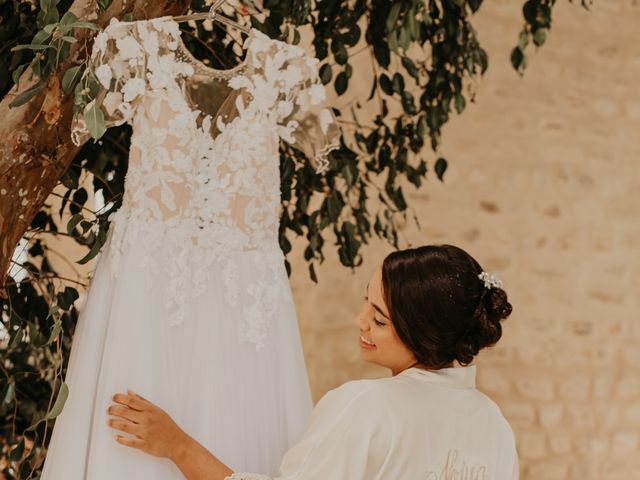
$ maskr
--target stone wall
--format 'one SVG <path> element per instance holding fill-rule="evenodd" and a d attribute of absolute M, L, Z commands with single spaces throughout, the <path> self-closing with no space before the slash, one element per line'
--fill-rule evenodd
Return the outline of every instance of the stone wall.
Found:
<path fill-rule="evenodd" d="M 423 227 L 420 231 L 408 222 L 403 231 L 406 244 L 452 243 L 467 249 L 488 270 L 499 274 L 515 308 L 499 346 L 479 356 L 479 387 L 498 403 L 516 431 L 523 480 L 621 480 L 640 479 L 640 189 L 640 6 L 636 0 L 597 0 L 590 13 L 564 0 L 559 0 L 549 41 L 539 52 L 531 51 L 530 67 L 522 79 L 509 66 L 509 54 L 522 24 L 520 0 L 487 0 L 475 22 L 492 64 L 478 87 L 477 101 L 445 129 L 442 153 L 451 161 L 443 185 L 432 176 L 423 188 L 408 195 Z M 355 378 L 385 376 L 387 372 L 359 361 L 357 332 L 351 321 L 361 304 L 368 277 L 390 248 L 381 242 L 373 242 L 365 251 L 365 264 L 353 273 L 339 265 L 331 251 L 327 262 L 319 269 L 320 285 L 312 286 L 298 252 L 294 262 L 293 290 L 299 313 L 310 378 L 315 398 L 341 383 Z"/>

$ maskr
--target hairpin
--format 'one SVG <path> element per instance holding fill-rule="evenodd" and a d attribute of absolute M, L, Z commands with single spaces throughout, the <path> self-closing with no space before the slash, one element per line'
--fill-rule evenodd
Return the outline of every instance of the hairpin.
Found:
<path fill-rule="evenodd" d="M 502 288 L 503 284 L 501 280 L 494 274 L 483 271 L 477 277 L 482 280 L 486 288 L 490 288 L 494 287 L 498 288 Z"/>

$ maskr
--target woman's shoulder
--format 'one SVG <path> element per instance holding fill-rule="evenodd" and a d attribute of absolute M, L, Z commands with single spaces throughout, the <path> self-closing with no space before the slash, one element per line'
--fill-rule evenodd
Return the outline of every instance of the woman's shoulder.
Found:
<path fill-rule="evenodd" d="M 370 405 L 375 406 L 377 411 L 381 411 L 380 407 L 386 405 L 386 392 L 390 385 L 389 378 L 381 378 L 379 379 L 362 379 L 349 381 L 327 392 L 318 403 L 317 408 L 348 409 L 361 410 Z"/>
<path fill-rule="evenodd" d="M 486 410 L 493 419 L 494 429 L 495 434 L 501 434 L 507 443 L 513 443 L 515 446 L 515 436 L 511 426 L 507 420 L 498 404 L 486 394 L 478 390 L 475 390 L 478 396 L 484 404 Z"/>

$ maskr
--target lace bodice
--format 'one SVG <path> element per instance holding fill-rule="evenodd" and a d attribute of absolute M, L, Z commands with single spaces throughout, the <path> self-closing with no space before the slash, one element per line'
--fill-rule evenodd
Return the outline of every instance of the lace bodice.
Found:
<path fill-rule="evenodd" d="M 175 245 L 175 256 L 164 260 L 174 286 L 166 301 L 175 312 L 175 324 L 182 323 L 185 298 L 202 293 L 197 288 L 212 262 L 224 260 L 229 302 L 238 296 L 234 284 L 233 251 L 265 250 L 264 265 L 255 267 L 267 272 L 282 259 L 277 246 L 280 201 L 279 140 L 284 140 L 300 150 L 315 163 L 319 173 L 326 169 L 328 152 L 338 146 L 340 133 L 332 110 L 324 107 L 325 91 L 318 77 L 318 60 L 308 55 L 302 48 L 272 39 L 254 28 L 244 42 L 245 57 L 241 64 L 229 70 L 213 69 L 194 59 L 183 44 L 177 23 L 169 16 L 156 19 L 124 23 L 113 18 L 107 28 L 96 36 L 87 75 L 94 75 L 101 91 L 72 122 L 72 140 L 79 145 L 88 139 L 87 114 L 103 116 L 105 128 L 129 122 L 133 127 L 129 164 L 122 207 L 112 218 L 113 231 L 110 250 L 116 272 L 118 253 L 143 237 L 152 251 L 154 245 Z M 248 287 L 256 297 L 256 311 L 247 313 L 248 317 L 262 316 L 257 310 L 268 310 L 275 296 L 267 293 L 271 278 L 259 289 Z M 265 328 L 247 327 L 247 338 L 258 345 L 264 337 Z M 104 132 L 93 127 L 92 135 L 98 139 Z M 149 267 L 161 268 L 149 257 Z"/>

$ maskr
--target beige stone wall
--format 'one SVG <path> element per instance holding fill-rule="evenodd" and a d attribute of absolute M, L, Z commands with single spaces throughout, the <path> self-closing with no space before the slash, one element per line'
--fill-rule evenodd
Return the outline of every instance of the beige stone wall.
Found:
<path fill-rule="evenodd" d="M 479 387 L 499 403 L 516 432 L 524 480 L 583 479 L 640 480 L 640 189 L 640 6 L 636 0 L 597 0 L 590 14 L 564 0 L 559 1 L 548 45 L 531 57 L 530 68 L 522 80 L 511 69 L 508 58 L 521 24 L 521 0 L 487 0 L 475 23 L 492 62 L 488 73 L 478 86 L 477 102 L 445 129 L 442 153 L 451 161 L 444 185 L 432 177 L 423 189 L 408 196 L 424 228 L 407 225 L 403 232 L 409 244 L 452 243 L 467 249 L 488 270 L 496 272 L 504 281 L 515 309 L 499 346 L 479 357 Z M 360 362 L 352 319 L 358 310 L 369 275 L 390 248 L 379 241 L 365 249 L 365 264 L 353 273 L 339 266 L 333 255 L 319 270 L 320 284 L 314 287 L 306 277 L 306 266 L 296 258 L 293 282 L 314 398 L 349 379 L 387 375 L 383 370 Z"/>

